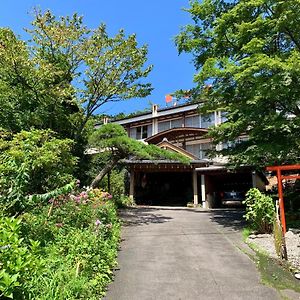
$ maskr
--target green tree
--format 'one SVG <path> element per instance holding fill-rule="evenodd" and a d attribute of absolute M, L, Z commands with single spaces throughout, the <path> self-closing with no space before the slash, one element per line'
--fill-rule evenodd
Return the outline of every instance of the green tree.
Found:
<path fill-rule="evenodd" d="M 225 123 L 210 130 L 210 135 L 216 143 L 223 142 L 230 142 L 231 146 L 223 154 L 230 154 L 231 163 L 238 165 L 242 163 L 263 166 L 267 164 L 292 163 L 299 161 L 300 145 L 300 105 L 299 101 L 300 87 L 299 81 L 300 75 L 300 0 L 283 1 L 273 0 L 238 0 L 234 1 L 216 0 L 203 0 L 202 2 L 192 1 L 188 10 L 195 24 L 186 26 L 176 38 L 176 42 L 179 52 L 186 52 L 194 54 L 194 62 L 197 73 L 194 78 L 198 86 L 195 92 L 197 98 L 206 99 L 201 110 L 206 111 L 217 109 L 227 112 Z M 237 142 L 238 137 L 245 133 L 249 136 L 248 140 L 241 143 Z"/>
<path fill-rule="evenodd" d="M 104 166 L 92 182 L 91 187 L 96 188 L 105 175 L 109 172 L 123 159 L 164 159 L 183 162 L 188 164 L 189 160 L 181 155 L 170 151 L 164 150 L 154 145 L 147 145 L 139 141 L 130 138 L 125 130 L 121 125 L 110 123 L 111 124 L 104 125 L 94 132 L 90 138 L 90 147 L 97 147 L 98 151 L 103 155 L 102 157 L 106 156 L 106 161 Z"/>
<path fill-rule="evenodd" d="M 144 67 L 147 57 L 147 46 L 139 47 L 135 35 L 126 35 L 122 29 L 115 36 L 110 37 L 107 32 L 104 23 L 94 30 L 88 29 L 83 23 L 83 18 L 75 14 L 71 16 L 56 18 L 50 11 L 42 12 L 36 11 L 32 27 L 26 31 L 31 35 L 31 42 L 24 42 L 15 36 L 11 30 L 4 28 L 0 29 L 0 103 L 3 108 L 0 112 L 1 126 L 14 132 L 33 127 L 42 129 L 49 128 L 57 132 L 64 137 L 79 139 L 92 115 L 103 105 L 108 102 L 115 102 L 132 98 L 148 96 L 152 89 L 150 84 L 141 82 L 151 72 L 152 66 Z"/>
<path fill-rule="evenodd" d="M 79 113 L 80 109 L 75 100 L 73 95 L 75 93 L 70 84 L 62 79 L 61 71 L 56 68 L 49 62 L 41 60 L 36 53 L 29 48 L 28 44 L 18 39 L 11 30 L 3 28 L 0 31 L 0 103 L 1 107 L 0 114 L 0 126 L 12 132 L 18 132 L 22 130 L 28 130 L 32 127 L 43 129 L 49 128 L 57 132 L 64 137 L 72 137 L 76 128 L 76 120 L 82 118 Z"/>

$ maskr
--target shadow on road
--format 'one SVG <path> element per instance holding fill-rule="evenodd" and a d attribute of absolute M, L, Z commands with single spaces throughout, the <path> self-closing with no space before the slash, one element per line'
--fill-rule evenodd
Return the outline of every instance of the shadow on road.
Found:
<path fill-rule="evenodd" d="M 234 208 L 236 209 L 212 209 L 210 212 L 210 218 L 212 222 L 215 222 L 224 227 L 227 228 L 235 230 L 240 230 L 244 228 L 246 224 L 245 218 L 244 220 L 243 216 L 245 211 L 242 209 Z"/>
<path fill-rule="evenodd" d="M 166 211 L 184 211 L 193 214 L 201 214 L 208 215 L 211 221 L 216 223 L 222 227 L 234 230 L 240 230 L 246 225 L 246 221 L 243 217 L 244 209 L 236 208 L 228 208 L 205 210 L 189 208 L 181 207 L 168 207 L 138 206 L 138 207 L 123 209 L 118 212 L 123 222 L 123 226 L 138 226 L 156 223 L 158 224 L 170 221 L 174 217 L 165 216 L 163 212 Z"/>
<path fill-rule="evenodd" d="M 163 223 L 173 219 L 173 218 L 161 215 L 153 212 L 159 209 L 156 208 L 140 207 L 138 208 L 130 208 L 124 209 L 119 212 L 119 216 L 120 216 L 123 222 L 123 226 L 138 226 L 145 225 L 153 223 Z M 137 212 L 138 209 L 138 214 Z"/>

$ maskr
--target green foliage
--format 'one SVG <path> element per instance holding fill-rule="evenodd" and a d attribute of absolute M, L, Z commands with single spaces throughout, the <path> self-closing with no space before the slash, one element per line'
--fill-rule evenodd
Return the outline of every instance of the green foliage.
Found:
<path fill-rule="evenodd" d="M 32 127 L 43 129 L 49 128 L 57 132 L 62 136 L 67 137 L 73 137 L 76 126 L 83 117 L 75 98 L 75 90 L 72 88 L 70 78 L 66 79 L 68 70 L 63 70 L 61 63 L 56 63 L 42 59 L 37 51 L 31 48 L 28 43 L 20 40 L 14 35 L 12 31 L 6 28 L 0 28 L 1 47 L 0 48 L 0 104 L 2 108 L 0 112 L 0 117 L 1 121 L 0 126 L 14 132 L 18 132 L 22 130 L 28 130 Z"/>
<path fill-rule="evenodd" d="M 102 126 L 94 132 L 90 138 L 90 145 L 93 147 L 97 147 L 102 150 L 111 152 L 110 156 L 119 160 L 131 157 L 137 159 L 162 159 L 179 161 L 183 163 L 189 163 L 189 159 L 181 155 L 174 152 L 164 150 L 154 145 L 147 145 L 141 142 L 128 137 L 127 133 L 122 126 L 117 124 L 110 123 Z"/>
<path fill-rule="evenodd" d="M 114 199 L 120 199 L 123 194 L 124 196 L 125 192 L 125 177 L 127 172 L 124 168 L 120 169 L 121 168 L 117 168 L 113 170 L 112 170 L 109 175 L 109 179 L 110 185 L 108 185 L 108 176 L 105 176 L 101 183 L 100 188 L 107 190 L 110 188 L 109 192 L 112 194 Z M 97 174 L 95 173 L 93 177 L 94 179 Z M 99 168 L 98 171 L 99 173 Z"/>
<path fill-rule="evenodd" d="M 135 204 L 134 200 L 130 197 L 123 194 L 124 195 L 122 195 L 118 197 L 114 197 L 114 201 L 115 203 L 118 208 L 122 208 L 131 207 L 135 205 Z"/>
<path fill-rule="evenodd" d="M 272 287 L 277 290 L 281 291 L 292 290 L 299 293 L 300 291 L 299 281 L 295 278 L 294 274 L 290 271 L 290 266 L 283 261 L 279 261 L 254 249 L 256 253 L 254 260 L 256 264 L 261 275 L 262 282 L 268 286 Z M 286 293 L 281 293 L 282 297 L 286 297 Z"/>
<path fill-rule="evenodd" d="M 28 282 L 32 277 L 37 275 L 42 266 L 42 260 L 39 260 L 38 252 L 40 244 L 38 241 L 31 240 L 26 244 L 20 234 L 21 223 L 22 221 L 19 217 L 19 219 L 4 217 L 0 217 L 0 299 L 3 296 L 16 299 L 27 299 L 28 295 Z"/>
<path fill-rule="evenodd" d="M 114 202 L 110 194 L 98 189 L 74 193 L 53 198 L 47 206 L 41 206 L 16 218 L 0 217 L 0 290 L 4 296 L 16 299 L 51 299 L 55 300 L 74 299 L 98 299 L 104 295 L 106 285 L 112 280 L 112 269 L 116 264 L 116 260 L 120 230 L 120 224 Z"/>
<path fill-rule="evenodd" d="M 31 196 L 29 195 L 48 192 L 64 185 L 73 180 L 73 174 L 77 160 L 71 153 L 73 145 L 72 141 L 68 139 L 60 139 L 56 138 L 54 133 L 49 130 L 32 130 L 30 131 L 25 131 L 12 135 L 3 131 L 0 137 L 0 147 L 1 151 L 0 158 L 0 204 L 6 209 L 11 210 L 13 213 L 23 211 L 33 200 L 42 199 L 42 196 Z"/>
<path fill-rule="evenodd" d="M 61 136 L 79 140 L 88 121 L 94 112 L 104 104 L 111 101 L 115 102 L 137 97 L 145 97 L 152 91 L 151 84 L 141 82 L 151 72 L 152 66 L 144 67 L 147 57 L 147 46 L 138 47 L 138 43 L 134 34 L 127 36 L 122 29 L 113 37 L 109 36 L 104 23 L 94 30 L 88 29 L 83 22 L 83 18 L 75 14 L 71 16 L 56 18 L 50 11 L 42 12 L 37 9 L 31 28 L 26 31 L 32 36 L 30 42 L 25 42 L 18 39 L 11 30 L 4 28 L 0 29 L 0 101 L 1 109 L 0 114 L 1 126 L 13 132 L 28 130 L 32 127 L 41 129 L 50 128 Z"/>
<path fill-rule="evenodd" d="M 229 1 L 218 0 L 214 1 L 205 0 L 201 1 L 191 1 L 188 10 L 195 24 L 186 26 L 176 38 L 176 42 L 179 52 L 188 52 L 194 54 L 194 63 L 198 73 L 193 77 L 198 86 L 193 97 L 205 99 L 201 111 L 219 109 L 227 112 L 227 122 L 210 130 L 210 135 L 216 143 L 223 142 L 231 142 L 232 147 L 222 153 L 230 156 L 231 163 L 235 165 L 244 164 L 262 166 L 269 164 L 292 163 L 299 162 L 300 144 L 299 136 L 300 122 L 299 90 L 300 60 L 300 39 L 298 33 L 300 29 L 300 4 L 298 0 L 282 1 L 273 0 Z M 235 142 L 241 134 L 247 134 L 250 138 L 242 143 Z M 213 87 L 208 88 L 208 84 Z"/>
<path fill-rule="evenodd" d="M 272 198 L 263 194 L 256 188 L 252 188 L 247 192 L 245 201 L 242 203 L 246 205 L 246 212 L 244 216 L 247 221 L 248 221 L 251 228 L 260 233 L 268 233 L 272 232 L 272 227 L 275 216 L 275 206 Z"/>
<path fill-rule="evenodd" d="M 248 237 L 249 237 L 252 232 L 252 231 L 249 227 L 245 227 L 245 229 L 244 227 L 242 232 L 243 238 L 243 240 L 246 241 Z"/>
<path fill-rule="evenodd" d="M 100 190 L 92 190 L 88 192 L 82 192 L 76 195 L 60 197 L 52 202 L 53 208 L 49 216 L 49 207 L 41 214 L 28 214 L 26 217 L 27 223 L 27 227 L 25 231 L 27 235 L 38 237 L 44 245 L 44 258 L 47 264 L 47 269 L 39 276 L 35 277 L 31 283 L 31 287 L 32 299 L 99 299 L 104 293 L 105 287 L 112 277 L 112 273 L 111 269 L 116 263 L 117 246 L 119 239 L 119 229 L 120 227 L 114 203 L 108 199 L 110 195 Z"/>
<path fill-rule="evenodd" d="M 96 187 L 107 173 L 111 171 L 118 162 L 123 159 L 141 159 L 160 160 L 158 159 L 177 161 L 187 164 L 189 163 L 189 159 L 180 154 L 162 149 L 154 145 L 147 145 L 141 142 L 128 137 L 127 133 L 123 127 L 118 124 L 110 123 L 102 126 L 93 133 L 90 138 L 90 146 L 93 148 L 97 147 L 102 155 L 106 153 L 107 162 L 100 172 L 96 177 L 91 184 L 92 187 Z"/>

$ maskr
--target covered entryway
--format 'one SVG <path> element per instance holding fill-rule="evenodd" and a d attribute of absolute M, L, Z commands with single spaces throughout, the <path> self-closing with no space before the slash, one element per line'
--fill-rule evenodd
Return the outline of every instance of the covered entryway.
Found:
<path fill-rule="evenodd" d="M 188 202 L 193 202 L 192 172 L 186 171 L 188 172 L 141 172 L 136 174 L 135 197 L 136 203 L 139 204 L 158 205 L 163 206 L 186 206 Z"/>
<path fill-rule="evenodd" d="M 206 165 L 200 161 L 184 164 L 178 162 L 166 161 L 129 161 L 127 162 L 130 166 L 130 196 L 134 199 L 137 204 L 169 206 L 185 206 L 190 202 L 196 204 L 201 203 L 201 197 L 200 180 L 198 175 L 195 171 L 195 167 L 200 167 Z"/>

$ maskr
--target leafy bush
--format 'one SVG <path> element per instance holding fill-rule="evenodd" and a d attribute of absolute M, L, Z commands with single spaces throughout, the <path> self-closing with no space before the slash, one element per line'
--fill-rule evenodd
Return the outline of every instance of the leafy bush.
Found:
<path fill-rule="evenodd" d="M 121 197 L 114 198 L 115 204 L 116 204 L 118 208 L 122 208 L 127 207 L 134 206 L 135 204 L 134 200 L 128 196 L 124 195 L 119 196 Z"/>
<path fill-rule="evenodd" d="M 6 217 L 1 217 L 0 220 L 0 299 L 4 296 L 8 298 L 21 299 L 28 299 L 28 282 L 32 277 L 37 275 L 39 270 L 41 269 L 43 260 L 40 260 L 38 256 L 39 242 L 30 239 L 27 246 L 24 240 L 20 235 L 21 219 L 18 219 Z"/>
<path fill-rule="evenodd" d="M 249 223 L 252 228 L 259 233 L 268 233 L 272 232 L 272 225 L 274 220 L 275 210 L 275 206 L 273 201 L 271 197 L 267 196 L 262 193 L 256 188 L 252 188 L 247 192 L 245 201 L 243 202 L 246 206 L 246 212 L 245 216 L 244 216 Z"/>
<path fill-rule="evenodd" d="M 74 179 L 73 175 L 77 160 L 71 153 L 73 142 L 68 139 L 57 139 L 51 130 L 39 130 L 23 131 L 14 135 L 0 130 L 0 203 L 6 210 L 10 210 L 12 214 L 21 212 L 26 209 L 27 201 L 26 197 L 31 194 L 44 193 L 60 187 Z"/>
<path fill-rule="evenodd" d="M 29 299 L 99 299 L 104 293 L 106 285 L 112 279 L 112 269 L 115 265 L 119 238 L 120 226 L 115 205 L 111 195 L 99 189 L 89 190 L 66 195 L 62 195 L 50 201 L 48 206 L 37 208 L 34 212 L 23 214 L 23 233 L 27 241 L 34 238 L 40 240 L 42 258 L 47 268 L 30 280 L 30 292 Z"/>
<path fill-rule="evenodd" d="M 110 191 L 113 196 L 114 194 L 114 199 L 118 199 L 125 195 L 125 172 L 127 172 L 124 168 L 123 170 L 117 169 L 115 169 L 110 172 Z M 106 189 L 108 186 L 108 179 L 106 175 L 101 182 L 100 185 L 101 188 Z"/>

